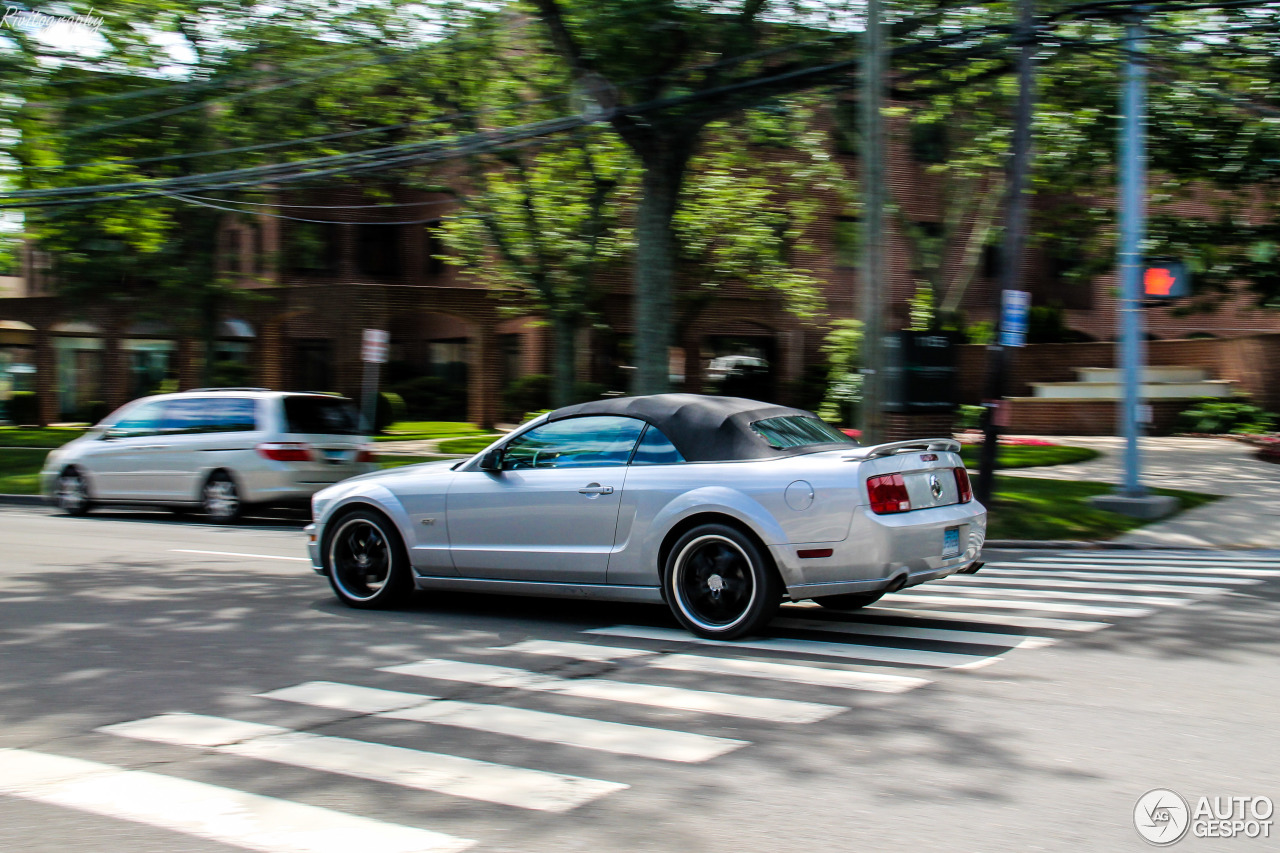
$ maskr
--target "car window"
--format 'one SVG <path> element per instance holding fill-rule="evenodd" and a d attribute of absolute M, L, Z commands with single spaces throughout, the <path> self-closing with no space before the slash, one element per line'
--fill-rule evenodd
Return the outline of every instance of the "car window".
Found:
<path fill-rule="evenodd" d="M 632 465 L 649 465 L 681 463 L 685 461 L 683 457 L 667 437 L 655 426 L 649 425 L 645 430 L 631 461 Z"/>
<path fill-rule="evenodd" d="M 164 404 L 162 401 L 150 401 L 139 405 L 125 413 L 123 417 L 115 422 L 109 430 L 109 435 L 113 437 L 130 437 L 152 435 L 157 433 L 161 429 Z"/>
<path fill-rule="evenodd" d="M 257 429 L 256 416 L 256 401 L 251 398 L 216 397 L 205 400 L 205 430 L 212 432 L 232 432 L 253 431 Z"/>
<path fill-rule="evenodd" d="M 283 404 L 287 432 L 338 435 L 361 435 L 358 413 L 349 399 L 335 397 L 298 395 L 284 398 Z"/>
<path fill-rule="evenodd" d="M 166 404 L 163 429 L 168 434 L 179 434 L 203 432 L 208 430 L 206 413 L 207 409 L 207 401 L 199 398 L 172 399 Z"/>
<path fill-rule="evenodd" d="M 533 429 L 515 438 L 504 447 L 503 470 L 583 467 L 604 467 L 625 466 L 645 425 L 642 421 L 631 418 L 608 416 L 596 416 L 556 421 Z"/>
<path fill-rule="evenodd" d="M 771 418 L 753 422 L 750 427 L 774 448 L 783 449 L 834 443 L 857 445 L 854 440 L 836 428 L 817 418 L 794 415 Z"/>

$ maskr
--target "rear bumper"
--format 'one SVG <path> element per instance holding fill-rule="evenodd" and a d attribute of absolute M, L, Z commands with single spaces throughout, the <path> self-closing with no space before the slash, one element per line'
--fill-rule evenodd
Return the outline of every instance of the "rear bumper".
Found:
<path fill-rule="evenodd" d="M 293 502 L 306 502 L 318 491 L 346 479 L 376 470 L 376 463 L 360 463 L 315 470 L 306 469 L 300 470 L 289 463 L 276 462 L 268 469 L 237 472 L 245 502 L 271 504 Z"/>
<path fill-rule="evenodd" d="M 980 558 L 986 534 L 986 509 L 975 500 L 968 503 L 887 515 L 875 515 L 866 506 L 856 509 L 848 538 L 838 543 L 801 543 L 769 546 L 793 600 L 840 594 L 875 591 L 890 586 L 910 586 L 951 575 L 969 566 Z M 943 557 L 944 536 L 947 528 L 958 528 L 960 551 L 955 556 Z M 797 552 L 812 549 L 831 549 L 831 557 L 800 558 Z"/>

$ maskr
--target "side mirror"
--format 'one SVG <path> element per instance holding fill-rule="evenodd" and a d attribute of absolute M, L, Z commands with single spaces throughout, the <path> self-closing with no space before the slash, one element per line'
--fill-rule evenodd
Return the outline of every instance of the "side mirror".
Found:
<path fill-rule="evenodd" d="M 480 458 L 478 465 L 479 470 L 491 472 L 501 472 L 503 460 L 503 452 L 502 448 L 495 448 L 485 452 Z"/>
<path fill-rule="evenodd" d="M 113 440 L 125 437 L 128 433 L 125 430 L 112 427 L 102 430 L 99 436 L 100 440 Z"/>

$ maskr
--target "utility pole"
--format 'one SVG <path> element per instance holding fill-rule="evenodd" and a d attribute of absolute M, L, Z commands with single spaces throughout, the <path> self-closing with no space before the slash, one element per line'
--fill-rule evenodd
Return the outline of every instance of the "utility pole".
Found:
<path fill-rule="evenodd" d="M 1001 274 L 1001 292 L 1019 290 L 1025 241 L 1027 212 L 1026 187 L 1030 167 L 1034 97 L 1034 68 L 1035 36 L 1033 0 L 1019 0 L 1016 34 L 1020 45 L 1018 59 L 1018 97 L 1015 109 L 1014 128 L 1008 178 Z M 1004 339 L 1004 298 L 998 304 L 995 339 L 988 350 L 988 386 L 982 418 L 984 437 L 979 462 L 980 475 L 976 484 L 976 497 L 985 505 L 990 506 L 994 484 L 1000 426 L 995 419 L 995 406 L 1002 405 L 1007 368 L 1008 348 Z"/>
<path fill-rule="evenodd" d="M 862 254 L 860 268 L 860 301 L 863 318 L 863 369 L 862 401 L 859 423 L 863 444 L 875 444 L 884 440 L 885 434 L 883 419 L 884 393 L 883 301 L 885 286 L 885 166 L 882 109 L 885 57 L 884 32 L 880 0 L 868 0 L 863 46 L 863 61 L 861 95 L 862 141 Z"/>
<path fill-rule="evenodd" d="M 1145 200 L 1146 142 L 1145 137 L 1146 65 L 1143 57 L 1146 35 L 1144 19 L 1150 7 L 1140 6 L 1134 8 L 1127 22 L 1127 44 L 1124 83 L 1121 102 L 1119 249 L 1117 258 L 1120 278 L 1120 356 L 1124 394 L 1118 417 L 1118 427 L 1125 440 L 1123 483 L 1114 495 L 1094 497 L 1091 502 L 1102 508 L 1142 518 L 1158 518 L 1171 513 L 1177 504 L 1175 497 L 1149 495 L 1141 482 L 1139 438 L 1140 429 L 1141 379 L 1144 359 L 1142 278 L 1144 264 L 1142 244 L 1145 238 L 1146 214 Z"/>

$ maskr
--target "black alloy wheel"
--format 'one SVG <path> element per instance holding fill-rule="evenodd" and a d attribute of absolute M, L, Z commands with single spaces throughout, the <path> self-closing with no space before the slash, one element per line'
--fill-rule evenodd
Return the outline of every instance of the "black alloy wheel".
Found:
<path fill-rule="evenodd" d="M 87 482 L 77 469 L 69 468 L 60 473 L 56 481 L 55 502 L 58 508 L 68 515 L 75 516 L 82 516 L 90 510 L 91 504 Z"/>
<path fill-rule="evenodd" d="M 387 609 L 407 602 L 414 588 L 404 545 L 393 525 L 383 516 L 370 510 L 358 510 L 339 517 L 329 522 L 330 533 L 326 533 L 322 559 L 332 587 L 340 600 L 349 606 L 361 609 Z"/>
<path fill-rule="evenodd" d="M 770 560 L 748 535 L 725 524 L 703 524 L 683 534 L 671 548 L 664 571 L 664 594 L 675 616 L 688 630 L 701 638 L 730 639 L 754 632 L 766 626 L 780 604 L 781 584 Z"/>
<path fill-rule="evenodd" d="M 842 610 L 852 610 L 868 606 L 879 600 L 887 593 L 884 589 L 871 592 L 846 594 L 820 597 L 811 599 L 824 608 Z"/>

